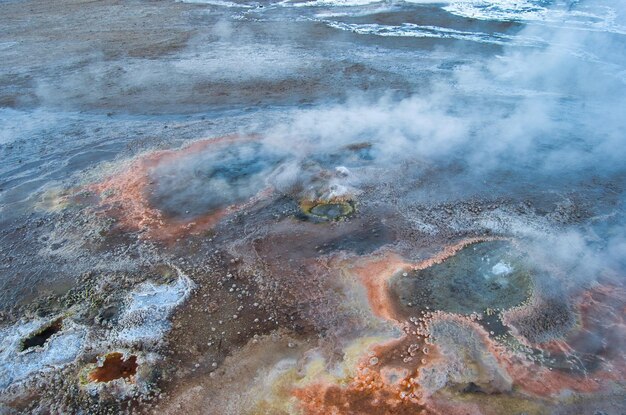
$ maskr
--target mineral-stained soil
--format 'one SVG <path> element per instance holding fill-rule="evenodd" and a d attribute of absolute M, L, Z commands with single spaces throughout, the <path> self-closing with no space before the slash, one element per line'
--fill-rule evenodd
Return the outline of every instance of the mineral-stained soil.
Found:
<path fill-rule="evenodd" d="M 0 413 L 283 415 L 625 414 L 625 322 L 624 123 L 625 71 L 623 6 L 618 2 L 462 1 L 434 2 L 138 0 L 0 0 Z"/>

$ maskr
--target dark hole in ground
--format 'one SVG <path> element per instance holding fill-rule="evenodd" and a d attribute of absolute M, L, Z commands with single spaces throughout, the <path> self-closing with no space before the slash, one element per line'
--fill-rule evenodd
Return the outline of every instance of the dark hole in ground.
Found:
<path fill-rule="evenodd" d="M 56 333 L 59 332 L 62 327 L 62 320 L 63 319 L 59 318 L 22 341 L 22 351 L 35 347 L 40 347 L 44 345 L 49 339 L 52 336 Z"/>
<path fill-rule="evenodd" d="M 317 222 L 336 221 L 341 220 L 350 216 L 355 212 L 355 204 L 351 201 L 339 201 L 333 202 L 304 200 L 299 204 L 304 215 L 301 219 Z"/>
<path fill-rule="evenodd" d="M 122 353 L 114 352 L 107 355 L 103 364 L 101 367 L 97 367 L 89 373 L 89 379 L 94 382 L 108 382 L 116 379 L 123 378 L 127 379 L 136 374 L 138 365 L 136 362 L 136 356 L 132 355 L 128 357 L 129 358 L 124 361 Z"/>
<path fill-rule="evenodd" d="M 315 206 L 310 210 L 311 214 L 316 216 L 328 218 L 330 220 L 337 220 L 342 217 L 345 216 L 351 212 L 350 208 L 343 204 L 335 203 L 330 203 L 328 204 L 320 204 Z"/>
<path fill-rule="evenodd" d="M 107 324 L 115 322 L 118 316 L 119 312 L 119 308 L 115 305 L 111 305 L 102 310 L 98 316 L 98 322 L 101 324 Z"/>

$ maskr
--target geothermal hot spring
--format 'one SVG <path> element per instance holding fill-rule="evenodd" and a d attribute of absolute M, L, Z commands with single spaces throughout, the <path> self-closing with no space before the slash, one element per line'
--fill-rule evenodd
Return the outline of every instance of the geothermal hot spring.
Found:
<path fill-rule="evenodd" d="M 625 415 L 626 409 L 626 3 L 622 0 L 151 0 L 0 0 L 0 414 L 417 415 Z"/>

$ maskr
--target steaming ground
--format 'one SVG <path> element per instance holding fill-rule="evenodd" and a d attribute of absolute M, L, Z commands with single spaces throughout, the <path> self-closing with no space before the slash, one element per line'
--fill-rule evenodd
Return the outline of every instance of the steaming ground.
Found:
<path fill-rule="evenodd" d="M 0 1 L 0 408 L 2 413 L 406 414 L 621 414 L 626 411 L 624 341 L 626 227 L 624 222 L 626 70 L 626 9 L 619 1 L 278 1 Z"/>

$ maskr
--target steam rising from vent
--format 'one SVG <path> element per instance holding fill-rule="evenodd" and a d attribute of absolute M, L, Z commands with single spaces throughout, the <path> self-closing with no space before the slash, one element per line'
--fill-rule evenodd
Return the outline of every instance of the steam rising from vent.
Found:
<path fill-rule="evenodd" d="M 165 151 L 139 158 L 132 167 L 96 185 L 92 189 L 99 194 L 101 206 L 112 215 L 119 217 L 123 226 L 144 232 L 151 238 L 163 240 L 191 231 L 196 232 L 208 229 L 227 213 L 237 210 L 239 205 L 252 202 L 269 190 L 267 180 L 278 159 L 262 153 L 263 148 L 251 138 L 225 137 L 221 139 L 201 141 L 179 151 Z"/>
<path fill-rule="evenodd" d="M 151 205 L 161 211 L 165 217 L 188 220 L 225 207 L 245 202 L 267 186 L 267 178 L 279 160 L 276 156 L 265 153 L 260 143 L 252 141 L 240 144 L 228 143 L 212 148 L 198 154 L 185 157 L 177 163 L 163 163 L 156 166 L 149 173 L 150 186 L 147 190 Z"/>

